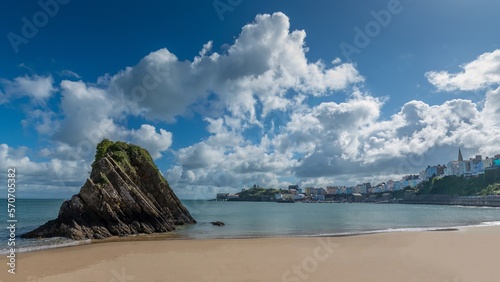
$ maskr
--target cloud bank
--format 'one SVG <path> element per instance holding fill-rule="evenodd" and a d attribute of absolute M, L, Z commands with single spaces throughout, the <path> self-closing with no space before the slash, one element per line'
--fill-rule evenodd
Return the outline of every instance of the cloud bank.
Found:
<path fill-rule="evenodd" d="M 461 66 L 462 72 L 455 74 L 444 71 L 429 71 L 425 75 L 438 91 L 482 91 L 484 99 L 481 105 L 462 99 L 452 99 L 440 105 L 430 105 L 422 101 L 408 101 L 391 117 L 382 118 L 387 97 L 377 97 L 364 89 L 364 78 L 353 64 L 335 60 L 329 65 L 321 61 L 312 62 L 307 58 L 306 31 L 290 29 L 290 19 L 283 13 L 257 15 L 253 22 L 244 26 L 234 42 L 218 54 L 210 40 L 193 59 L 182 61 L 167 49 L 161 49 L 148 54 L 137 64 L 112 75 L 103 75 L 96 83 L 83 81 L 76 75 L 66 75 L 73 78 L 55 82 L 51 76 L 26 76 L 0 81 L 0 105 L 28 97 L 27 115 L 23 126 L 34 128 L 42 140 L 48 140 L 47 145 L 35 152 L 23 147 L 14 148 L 6 144 L 0 144 L 0 169 L 14 164 L 28 175 L 29 189 L 35 194 L 47 189 L 62 192 L 72 192 L 83 183 L 86 173 L 80 168 L 88 167 L 93 158 L 95 145 L 104 138 L 134 142 L 148 149 L 157 161 L 167 154 L 173 158 L 171 165 L 161 169 L 180 197 L 212 197 L 215 191 L 235 191 L 253 184 L 276 187 L 291 184 L 318 186 L 352 184 L 363 181 L 380 181 L 397 178 L 404 174 L 416 173 L 428 165 L 450 160 L 459 146 L 471 153 L 487 155 L 498 153 L 500 138 L 500 89 L 499 50 L 481 55 L 474 61 Z M 164 127 L 176 122 L 179 117 L 194 116 L 195 112 L 204 125 L 205 137 L 172 149 L 174 137 L 183 134 L 183 130 L 169 132 Z M 343 95 L 345 101 L 333 102 L 331 95 Z M 38 156 L 38 162 L 28 158 L 29 154 Z M 130 120 L 140 121 L 130 125 Z"/>

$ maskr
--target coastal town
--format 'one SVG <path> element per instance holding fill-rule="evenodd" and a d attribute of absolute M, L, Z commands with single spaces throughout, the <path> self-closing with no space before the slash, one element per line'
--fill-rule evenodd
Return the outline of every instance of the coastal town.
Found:
<path fill-rule="evenodd" d="M 469 179 L 481 176 L 490 171 L 500 172 L 500 154 L 484 157 L 478 155 L 465 161 L 459 148 L 457 160 L 450 161 L 445 165 L 437 165 L 429 166 L 418 174 L 411 175 L 407 175 L 396 181 L 391 180 L 373 185 L 369 182 L 351 186 L 306 187 L 302 188 L 297 185 L 289 185 L 287 189 L 268 189 L 262 188 L 256 185 L 239 193 L 232 194 L 226 193 L 218 193 L 216 201 L 249 201 L 306 202 L 391 202 L 399 200 L 416 200 L 414 189 L 418 187 L 422 187 L 426 182 L 439 180 L 448 177 L 458 177 L 462 179 Z M 442 199 L 446 199 L 446 202 L 453 202 L 444 195 L 440 195 Z M 433 200 L 439 203 L 443 201 L 436 201 L 439 195 L 434 195 Z"/>

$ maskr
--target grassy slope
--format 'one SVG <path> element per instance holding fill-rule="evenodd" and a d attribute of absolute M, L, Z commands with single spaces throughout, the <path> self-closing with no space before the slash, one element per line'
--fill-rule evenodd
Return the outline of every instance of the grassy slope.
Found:
<path fill-rule="evenodd" d="M 419 194 L 445 194 L 452 195 L 456 194 L 462 196 L 470 196 L 477 195 L 489 185 L 496 183 L 500 183 L 500 168 L 495 170 L 487 170 L 484 174 L 477 177 L 473 177 L 467 178 L 463 177 L 449 176 L 438 179 L 434 179 L 419 185 Z"/>

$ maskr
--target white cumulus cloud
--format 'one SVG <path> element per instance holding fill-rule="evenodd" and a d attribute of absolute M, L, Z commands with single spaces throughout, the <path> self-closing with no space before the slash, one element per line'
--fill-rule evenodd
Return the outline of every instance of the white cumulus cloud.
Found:
<path fill-rule="evenodd" d="M 461 66 L 463 72 L 455 73 L 450 73 L 446 71 L 431 71 L 426 73 L 426 76 L 430 83 L 434 85 L 439 91 L 453 91 L 457 90 L 466 91 L 471 91 L 485 88 L 494 85 L 500 84 L 500 48 L 492 52 L 487 52 L 481 55 L 475 60 Z"/>
<path fill-rule="evenodd" d="M 165 130 L 161 128 L 159 133 L 156 132 L 156 129 L 153 125 L 144 124 L 137 130 L 131 130 L 129 134 L 132 138 L 132 142 L 148 150 L 153 158 L 156 159 L 162 157 L 161 152 L 167 150 L 171 146 L 172 142 L 172 133 Z"/>
<path fill-rule="evenodd" d="M 289 17 L 282 13 L 257 15 L 254 22 L 243 27 L 241 33 L 225 53 L 212 52 L 212 42 L 205 44 L 197 57 L 190 61 L 181 61 L 166 48 L 153 52 L 141 60 L 138 65 L 126 69 L 112 78 L 113 87 L 122 93 L 124 98 L 136 102 L 137 111 L 150 118 L 174 121 L 176 116 L 184 115 L 189 107 L 213 94 L 218 98 L 211 102 L 211 107 L 226 108 L 234 115 L 245 118 L 254 123 L 256 112 L 255 107 L 258 102 L 263 103 L 264 113 L 277 109 L 286 109 L 290 102 L 283 97 L 290 90 L 320 96 L 327 95 L 334 91 L 342 90 L 355 83 L 362 82 L 363 78 L 358 72 L 353 64 L 347 63 L 328 68 L 320 62 L 309 62 L 306 57 L 305 32 L 300 30 L 290 31 Z"/>
<path fill-rule="evenodd" d="M 17 77 L 12 80 L 0 79 L 0 85 L 3 87 L 3 91 L 0 91 L 0 103 L 9 101 L 9 100 L 26 96 L 31 98 L 37 102 L 42 102 L 51 97 L 56 90 L 53 85 L 54 83 L 52 76 L 39 76 L 37 75 L 29 76 L 26 75 Z"/>
<path fill-rule="evenodd" d="M 9 168 L 15 168 L 19 186 L 17 194 L 20 197 L 60 198 L 65 197 L 69 194 L 78 192 L 78 188 L 82 186 L 82 181 L 87 175 L 87 171 L 81 168 L 90 167 L 90 164 L 83 160 L 63 160 L 56 158 L 43 162 L 32 161 L 27 155 L 30 152 L 25 148 L 16 148 L 10 147 L 6 144 L 0 144 L 0 170 L 5 171 Z"/>

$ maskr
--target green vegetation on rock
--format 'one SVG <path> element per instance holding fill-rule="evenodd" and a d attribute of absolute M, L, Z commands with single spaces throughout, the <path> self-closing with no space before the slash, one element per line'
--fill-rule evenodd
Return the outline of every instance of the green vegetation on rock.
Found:
<path fill-rule="evenodd" d="M 500 169 L 494 169 L 492 170 L 486 170 L 484 174 L 474 177 L 467 177 L 447 176 L 439 179 L 435 178 L 430 181 L 424 182 L 419 185 L 419 194 L 444 194 L 448 195 L 471 196 L 479 195 L 485 189 L 490 185 L 496 183 L 500 183 Z"/>
<path fill-rule="evenodd" d="M 108 139 L 103 139 L 97 146 L 97 147 L 94 164 L 96 162 L 106 155 L 107 149 L 115 142 L 113 142 Z"/>
<path fill-rule="evenodd" d="M 135 145 L 120 141 L 114 142 L 108 139 L 103 139 L 97 146 L 95 158 L 93 165 L 99 161 L 99 160 L 108 155 L 116 162 L 117 162 L 120 167 L 126 171 L 135 171 L 134 165 L 130 161 L 130 156 L 142 162 L 149 162 L 154 167 L 156 167 L 151 156 L 148 151 L 136 145 Z"/>
<path fill-rule="evenodd" d="M 481 196 L 494 195 L 500 195 L 500 183 L 495 183 L 489 185 L 479 193 Z"/>
<path fill-rule="evenodd" d="M 103 187 L 111 183 L 110 181 L 104 173 L 100 172 L 99 174 L 99 178 L 98 176 L 97 181 L 94 181 L 97 186 L 99 187 Z"/>
<path fill-rule="evenodd" d="M 253 197 L 270 196 L 274 196 L 275 194 L 282 193 L 288 193 L 288 191 L 271 188 L 269 189 L 259 187 L 255 187 L 253 188 L 247 189 L 235 194 L 237 194 L 241 197 Z"/>

